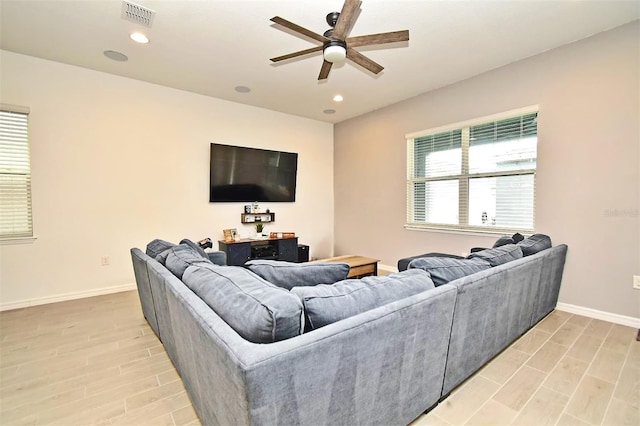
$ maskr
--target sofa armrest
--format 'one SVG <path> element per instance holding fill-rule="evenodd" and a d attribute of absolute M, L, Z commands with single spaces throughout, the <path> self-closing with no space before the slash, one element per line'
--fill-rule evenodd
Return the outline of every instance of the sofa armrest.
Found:
<path fill-rule="evenodd" d="M 224 266 L 226 265 L 226 259 L 227 261 L 226 253 L 222 251 L 214 251 L 212 252 L 207 252 L 207 255 L 210 261 L 217 265 Z"/>

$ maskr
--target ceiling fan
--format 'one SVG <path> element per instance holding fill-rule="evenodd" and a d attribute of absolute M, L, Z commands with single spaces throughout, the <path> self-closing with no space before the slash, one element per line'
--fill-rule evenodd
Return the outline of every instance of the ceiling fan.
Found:
<path fill-rule="evenodd" d="M 347 58 L 375 74 L 379 73 L 385 68 L 354 49 L 356 47 L 407 41 L 409 40 L 409 30 L 382 33 L 351 37 L 346 38 L 358 16 L 357 12 L 362 2 L 358 0 L 345 0 L 341 13 L 332 12 L 327 15 L 326 20 L 331 28 L 321 35 L 300 26 L 278 16 L 271 18 L 273 22 L 284 27 L 322 43 L 322 45 L 269 59 L 273 62 L 277 62 L 316 52 L 322 51 L 324 60 L 317 80 L 323 80 L 327 78 L 333 64 L 341 62 Z"/>

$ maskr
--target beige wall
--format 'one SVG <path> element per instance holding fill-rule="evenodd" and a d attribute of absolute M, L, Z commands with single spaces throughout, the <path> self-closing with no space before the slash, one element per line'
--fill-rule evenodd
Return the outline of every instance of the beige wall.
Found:
<path fill-rule="evenodd" d="M 398 259 L 406 256 L 435 251 L 460 254 L 473 246 L 485 246 L 494 242 L 496 237 L 476 236 L 405 230 L 406 166 L 405 134 L 532 105 L 539 105 L 539 136 L 536 199 L 536 230 L 551 236 L 554 243 L 568 243 L 569 251 L 560 298 L 561 302 L 615 314 L 640 318 L 640 291 L 632 289 L 632 274 L 640 274 L 639 175 L 640 118 L 639 26 L 637 22 L 533 57 L 339 124 L 335 126 L 335 255 L 354 253 L 380 258 L 383 264 L 395 265 Z"/>
<path fill-rule="evenodd" d="M 222 238 L 222 229 L 235 227 L 243 234 L 250 232 L 250 226 L 238 223 L 244 203 L 209 204 L 208 199 L 209 143 L 214 142 L 288 151 L 299 153 L 297 198 L 295 203 L 262 203 L 276 213 L 276 222 L 265 229 L 296 232 L 301 242 L 311 246 L 311 256 L 326 257 L 333 253 L 333 125 L 172 89 L 1 50 L 1 102 L 31 107 L 30 132 L 34 226 L 37 239 L 33 244 L 0 245 L 0 308 L 90 293 L 134 283 L 129 247 L 144 247 L 153 237 L 176 241 L 181 239 Z M 110 266 L 101 266 L 101 256 L 110 256 Z"/>

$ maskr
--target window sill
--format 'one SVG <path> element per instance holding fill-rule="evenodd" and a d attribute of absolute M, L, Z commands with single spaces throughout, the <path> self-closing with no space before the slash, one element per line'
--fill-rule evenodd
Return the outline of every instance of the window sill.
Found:
<path fill-rule="evenodd" d="M 458 229 L 430 226 L 404 224 L 404 228 L 410 231 L 433 232 L 451 234 L 472 236 L 491 237 L 506 235 L 512 235 L 518 232 L 526 237 L 534 233 L 534 231 L 526 230 L 492 229 L 483 230 L 477 229 Z"/>
<path fill-rule="evenodd" d="M 37 239 L 38 238 L 34 236 L 32 237 L 24 237 L 10 238 L 0 239 L 0 245 L 8 245 L 29 244 L 34 243 Z"/>

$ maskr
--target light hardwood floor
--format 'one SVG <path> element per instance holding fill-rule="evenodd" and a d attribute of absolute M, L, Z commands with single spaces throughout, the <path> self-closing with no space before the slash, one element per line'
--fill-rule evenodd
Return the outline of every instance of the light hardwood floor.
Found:
<path fill-rule="evenodd" d="M 0 313 L 0 425 L 109 425 L 200 425 L 182 384 L 162 346 L 143 318 L 136 291 L 126 292 L 22 309 Z M 432 411 L 416 420 L 412 425 L 537 425 L 640 424 L 640 342 L 634 341 L 637 331 L 631 328 L 556 311 L 527 333 L 461 386 Z"/>

